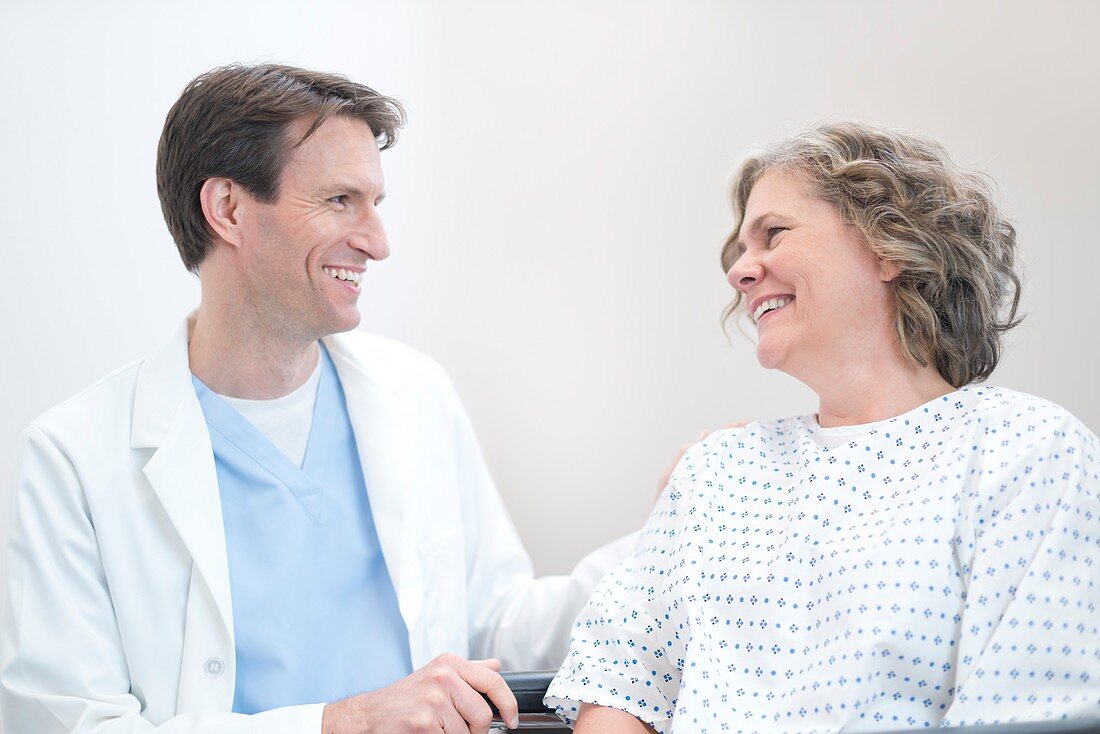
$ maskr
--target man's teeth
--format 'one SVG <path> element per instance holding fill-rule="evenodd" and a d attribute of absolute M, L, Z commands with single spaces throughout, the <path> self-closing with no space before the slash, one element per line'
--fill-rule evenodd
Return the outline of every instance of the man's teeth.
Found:
<path fill-rule="evenodd" d="M 335 278 L 357 284 L 361 283 L 362 277 L 362 273 L 343 269 L 339 269 L 324 267 L 323 269 L 325 273 Z"/>
<path fill-rule="evenodd" d="M 753 314 L 753 321 L 757 323 L 764 313 L 768 311 L 781 308 L 789 303 L 793 299 L 789 297 L 779 297 L 766 300 L 759 305 Z"/>

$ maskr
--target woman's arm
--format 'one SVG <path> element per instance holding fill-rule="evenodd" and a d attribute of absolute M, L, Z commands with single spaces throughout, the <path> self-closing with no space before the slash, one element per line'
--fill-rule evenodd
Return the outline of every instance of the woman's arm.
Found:
<path fill-rule="evenodd" d="M 617 709 L 587 704 L 582 704 L 576 723 L 575 734 L 654 734 L 655 730 L 635 717 Z"/>

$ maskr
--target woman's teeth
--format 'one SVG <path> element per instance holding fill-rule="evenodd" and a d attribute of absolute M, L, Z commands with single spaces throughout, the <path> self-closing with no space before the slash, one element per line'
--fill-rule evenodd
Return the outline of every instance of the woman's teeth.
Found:
<path fill-rule="evenodd" d="M 777 297 L 762 302 L 757 308 L 753 314 L 753 319 L 754 323 L 759 321 L 763 314 L 770 310 L 775 310 L 781 308 L 789 303 L 794 298 L 790 297 Z"/>
<path fill-rule="evenodd" d="M 362 273 L 343 269 L 339 269 L 324 267 L 323 269 L 325 273 L 335 278 L 348 282 L 356 284 L 360 284 L 362 279 Z"/>

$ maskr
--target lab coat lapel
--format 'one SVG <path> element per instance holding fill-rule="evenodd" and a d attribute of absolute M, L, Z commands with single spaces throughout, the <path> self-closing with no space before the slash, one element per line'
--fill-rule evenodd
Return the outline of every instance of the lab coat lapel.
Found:
<path fill-rule="evenodd" d="M 353 347 L 337 335 L 324 340 L 341 381 L 363 471 L 368 495 L 381 547 L 397 596 L 400 610 L 410 635 L 410 647 L 419 648 L 417 629 L 422 613 L 422 581 L 418 552 L 421 533 L 420 523 L 426 510 L 409 506 L 416 498 L 410 487 L 415 480 L 415 449 L 412 416 L 400 409 L 397 394 L 405 381 L 404 376 L 390 370 L 389 366 L 370 359 L 371 355 L 353 354 Z M 417 660 L 417 649 L 413 649 L 413 658 Z"/>
<path fill-rule="evenodd" d="M 229 647 L 232 651 L 232 616 L 227 557 L 218 483 L 208 429 L 191 380 L 187 350 L 188 329 L 186 324 L 166 347 L 146 360 L 140 371 L 135 395 L 131 447 L 156 449 L 144 468 L 145 475 L 192 558 L 196 570 L 210 593 Z M 188 632 L 197 620 L 188 619 Z"/>

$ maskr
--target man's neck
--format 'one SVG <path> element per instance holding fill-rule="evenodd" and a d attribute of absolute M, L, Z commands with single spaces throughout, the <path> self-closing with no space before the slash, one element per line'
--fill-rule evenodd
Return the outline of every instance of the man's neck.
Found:
<path fill-rule="evenodd" d="M 239 328 L 239 323 L 231 319 L 220 319 L 212 310 L 200 308 L 189 334 L 188 353 L 191 372 L 216 393 L 230 397 L 259 400 L 282 397 L 304 384 L 315 368 L 321 356 L 317 340 L 296 340 L 274 333 L 253 328 Z"/>

